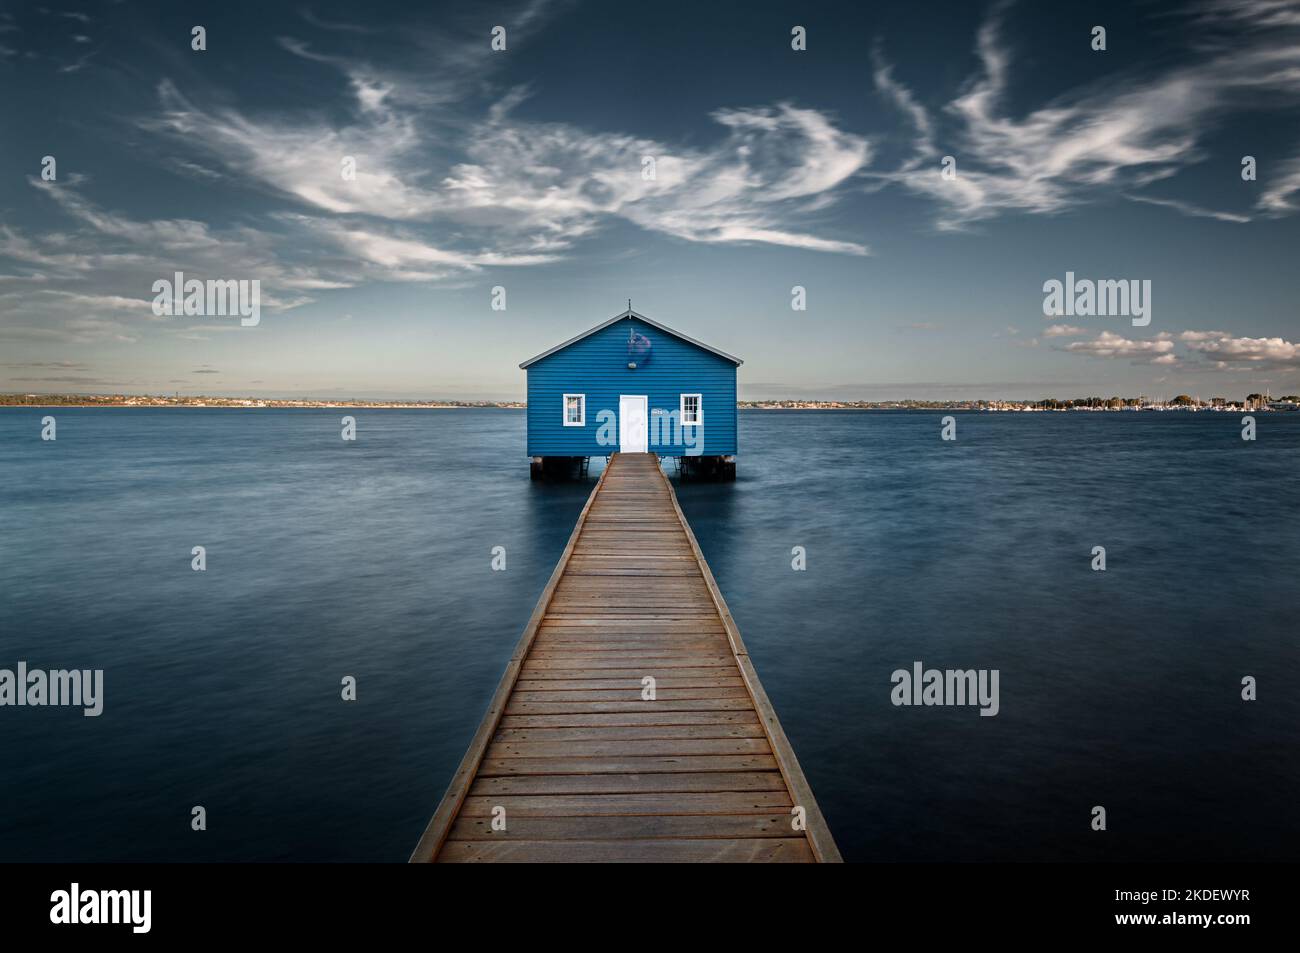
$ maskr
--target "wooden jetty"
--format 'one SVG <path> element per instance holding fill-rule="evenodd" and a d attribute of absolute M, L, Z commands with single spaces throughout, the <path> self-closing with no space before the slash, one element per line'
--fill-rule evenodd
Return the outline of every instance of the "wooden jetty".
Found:
<path fill-rule="evenodd" d="M 654 454 L 615 453 L 590 496 L 528 623 L 468 750 L 411 858 L 412 862 L 551 862 L 594 861 L 669 862 L 838 862 L 841 858 L 788 740 L 751 663 L 741 636 Z M 644 699 L 645 677 L 655 679 L 655 699 Z M 493 830 L 493 819 L 503 808 L 505 830 Z M 803 830 L 795 822 L 802 806 Z"/>

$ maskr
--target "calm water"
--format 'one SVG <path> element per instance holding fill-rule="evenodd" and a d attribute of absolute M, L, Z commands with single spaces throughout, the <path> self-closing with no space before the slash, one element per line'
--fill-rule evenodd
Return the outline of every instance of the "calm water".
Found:
<path fill-rule="evenodd" d="M 742 413 L 739 479 L 734 484 L 681 486 L 680 497 L 846 858 L 860 860 L 1300 859 L 1296 596 L 1300 549 L 1300 415 L 1261 414 L 1259 441 L 1243 443 L 1236 415 L 1114 414 L 960 415 L 957 443 L 939 441 L 939 413 Z M 0 666 L 105 668 L 105 713 L 85 719 L 78 709 L 0 707 L 0 860 L 405 860 L 463 753 L 591 485 L 531 484 L 524 455 L 521 411 L 357 411 L 359 441 L 339 440 L 339 411 L 58 409 L 58 442 L 39 441 L 41 409 L 0 409 Z M 981 719 L 973 708 L 894 708 L 889 674 L 918 660 L 940 668 L 999 668 L 1001 714 Z M 1259 678 L 1259 702 L 1240 701 L 1240 678 Z M 1109 831 L 1089 831 L 1091 806 L 1107 807 Z M 1093 545 L 1106 546 L 1108 572 L 1089 571 Z M 358 701 L 339 700 L 342 676 L 358 678 Z M 190 571 L 192 546 L 207 546 L 207 572 Z M 207 808 L 208 831 L 190 831 L 190 808 Z M 489 571 L 494 545 L 507 547 L 508 571 Z M 790 570 L 791 547 L 807 547 L 807 572 Z"/>

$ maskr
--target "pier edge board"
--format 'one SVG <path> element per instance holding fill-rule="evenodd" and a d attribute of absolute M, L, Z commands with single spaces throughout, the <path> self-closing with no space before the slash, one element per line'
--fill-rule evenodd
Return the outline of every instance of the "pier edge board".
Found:
<path fill-rule="evenodd" d="M 576 522 L 572 533 L 529 619 L 475 734 L 439 805 L 409 859 L 410 863 L 433 862 L 444 844 L 457 814 L 466 797 L 506 707 L 522 669 L 523 661 L 536 638 L 539 628 L 580 537 L 593 504 L 611 469 L 607 465 L 593 488 Z"/>
<path fill-rule="evenodd" d="M 660 475 L 668 489 L 670 499 L 703 575 L 710 594 L 721 618 L 736 661 L 767 736 L 780 771 L 796 804 L 805 807 L 806 835 L 817 861 L 825 863 L 842 863 L 842 857 L 790 743 L 751 661 L 738 628 L 678 501 L 674 490 L 666 475 L 660 470 Z"/>

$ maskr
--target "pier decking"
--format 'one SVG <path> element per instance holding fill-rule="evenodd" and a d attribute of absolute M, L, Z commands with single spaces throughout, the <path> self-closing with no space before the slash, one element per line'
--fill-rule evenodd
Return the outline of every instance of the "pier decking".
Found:
<path fill-rule="evenodd" d="M 615 454 L 593 490 L 460 766 L 411 858 L 412 862 L 723 861 L 840 861 L 837 848 L 745 649 L 733 619 L 654 454 Z M 642 698 L 647 675 L 654 679 L 655 699 Z M 804 808 L 805 830 L 796 829 L 794 807 Z M 504 830 L 493 830 L 493 817 L 504 809 Z"/>

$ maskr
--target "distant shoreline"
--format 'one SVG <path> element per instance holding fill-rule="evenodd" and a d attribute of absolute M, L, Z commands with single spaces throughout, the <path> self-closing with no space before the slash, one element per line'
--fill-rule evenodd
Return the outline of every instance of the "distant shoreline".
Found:
<path fill-rule="evenodd" d="M 910 411 L 1048 412 L 1221 411 L 1300 411 L 1300 396 L 1290 395 L 1275 399 L 1267 395 L 1251 394 L 1242 401 L 1216 397 L 1208 401 L 1181 395 L 1168 401 L 1136 397 L 1084 398 L 1025 400 L 969 400 L 821 401 L 815 400 L 737 401 L 739 410 L 787 411 L 868 410 Z M 524 401 L 390 401 L 242 398 L 215 396 L 183 397 L 112 395 L 0 394 L 0 407 L 56 408 L 150 408 L 267 409 L 427 409 L 431 410 L 488 409 L 526 410 Z"/>

